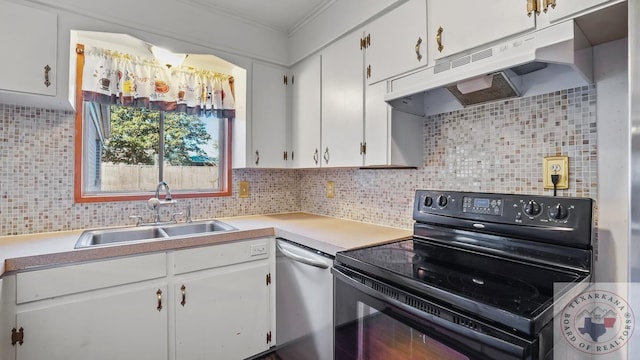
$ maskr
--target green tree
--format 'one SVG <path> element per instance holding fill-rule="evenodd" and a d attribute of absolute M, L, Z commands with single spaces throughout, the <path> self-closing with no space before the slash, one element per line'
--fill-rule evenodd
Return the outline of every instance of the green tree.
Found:
<path fill-rule="evenodd" d="M 157 158 L 159 147 L 160 112 L 145 109 L 111 106 L 111 123 L 110 136 L 105 142 L 102 155 L 105 162 L 128 164 L 154 164 Z M 191 155 L 207 156 L 205 152 L 201 147 L 211 140 L 211 136 L 206 130 L 205 123 L 196 116 L 179 113 L 165 113 L 164 123 L 165 143 L 164 160 L 173 165 L 191 165 Z"/>

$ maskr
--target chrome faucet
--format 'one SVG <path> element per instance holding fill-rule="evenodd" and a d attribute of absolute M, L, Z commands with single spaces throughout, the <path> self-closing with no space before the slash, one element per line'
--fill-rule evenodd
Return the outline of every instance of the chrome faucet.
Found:
<path fill-rule="evenodd" d="M 161 180 L 157 186 L 155 194 L 155 197 L 149 199 L 147 204 L 150 209 L 154 211 L 154 223 L 156 224 L 161 223 L 160 218 L 160 205 L 171 204 L 177 202 L 172 199 L 169 187 L 167 183 Z M 163 188 L 165 192 L 165 196 L 163 200 L 160 200 L 160 192 Z M 171 223 L 177 222 L 175 216 L 180 214 L 175 214 L 172 217 Z"/>
<path fill-rule="evenodd" d="M 159 200 L 160 192 L 160 190 L 164 188 L 165 192 L 165 196 L 164 200 L 167 201 L 171 201 L 172 199 L 170 191 L 168 184 L 164 181 L 161 181 L 157 186 L 155 194 L 155 198 Z"/>
<path fill-rule="evenodd" d="M 171 219 L 167 221 L 161 221 L 160 216 L 160 207 L 164 205 L 174 204 L 178 202 L 172 199 L 169 187 L 165 181 L 160 181 L 157 186 L 155 193 L 155 197 L 149 198 L 147 202 L 147 205 L 149 209 L 154 211 L 154 215 L 153 222 L 147 223 L 143 222 L 141 216 L 134 215 L 129 217 L 136 220 L 136 226 L 147 225 L 171 224 L 178 223 L 177 216 L 184 214 L 181 212 L 171 214 Z M 160 195 L 161 190 L 165 191 L 164 199 L 160 200 Z M 187 217 L 187 221 L 190 222 L 190 206 L 189 204 Z"/>

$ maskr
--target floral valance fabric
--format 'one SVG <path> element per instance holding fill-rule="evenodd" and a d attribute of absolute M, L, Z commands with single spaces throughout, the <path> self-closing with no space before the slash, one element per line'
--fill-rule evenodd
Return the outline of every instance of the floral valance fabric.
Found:
<path fill-rule="evenodd" d="M 82 92 L 84 100 L 98 103 L 146 108 L 151 110 L 176 111 L 201 116 L 214 116 L 220 118 L 235 118 L 235 105 L 233 93 L 233 78 L 227 75 L 183 66 L 169 68 L 150 58 L 143 58 L 108 50 L 93 47 L 85 50 L 85 60 L 82 78 Z"/>

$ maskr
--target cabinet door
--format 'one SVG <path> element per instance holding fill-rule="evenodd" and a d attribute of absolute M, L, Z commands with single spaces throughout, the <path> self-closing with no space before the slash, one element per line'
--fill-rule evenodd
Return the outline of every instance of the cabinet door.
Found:
<path fill-rule="evenodd" d="M 174 288 L 176 296 L 175 304 L 176 310 L 176 359 L 243 359 L 267 350 L 272 344 L 267 344 L 267 334 L 270 330 L 270 285 L 266 285 L 266 276 L 271 268 L 267 261 L 260 261 L 229 266 L 195 277 L 186 278 L 182 281 L 178 280 Z M 184 291 L 184 306 L 182 295 Z"/>
<path fill-rule="evenodd" d="M 57 22 L 56 14 L 25 6 L 0 0 L 0 38 L 3 48 L 2 65 L 0 69 L 0 89 L 19 92 L 56 96 Z M 49 85 L 45 85 L 48 77 Z"/>
<path fill-rule="evenodd" d="M 124 291 L 119 290 L 110 295 L 90 294 L 71 296 L 65 302 L 45 300 L 29 310 L 18 311 L 16 322 L 18 327 L 24 328 L 24 345 L 16 347 L 17 360 L 45 359 L 54 360 L 84 359 L 101 360 L 124 359 L 168 359 L 168 321 L 166 300 L 167 288 L 165 284 L 150 285 Z M 162 310 L 158 310 L 158 290 L 162 291 Z"/>
<path fill-rule="evenodd" d="M 322 166 L 332 167 L 351 166 L 361 166 L 363 161 L 360 152 L 360 144 L 363 140 L 364 73 L 363 56 L 359 46 L 361 33 L 353 32 L 345 37 L 333 43 L 322 52 Z"/>
<path fill-rule="evenodd" d="M 292 73 L 292 147 L 291 162 L 294 168 L 301 168 L 316 167 L 320 166 L 321 106 L 321 81 L 320 77 L 321 63 L 320 56 L 314 56 L 305 60 L 294 67 Z"/>
<path fill-rule="evenodd" d="M 253 67 L 252 100 L 252 150 L 253 160 L 251 166 L 266 168 L 280 168 L 288 166 L 284 154 L 287 150 L 288 94 L 288 76 L 286 83 L 287 69 L 255 63 Z"/>
<path fill-rule="evenodd" d="M 453 0 L 431 0 L 429 4 L 428 16 L 429 40 L 430 48 L 435 59 L 445 57 L 513 35 L 535 29 L 535 16 L 527 16 L 527 2 L 523 0 L 505 0 L 483 1 Z M 437 36 L 441 27 L 441 37 L 442 50 L 438 50 Z"/>
<path fill-rule="evenodd" d="M 390 115 L 390 110 L 388 104 L 384 101 L 384 97 L 387 91 L 387 82 L 381 82 L 376 84 L 367 86 L 366 91 L 365 121 L 364 136 L 366 146 L 367 144 L 364 165 L 389 165 L 389 143 L 390 123 L 389 119 Z"/>
<path fill-rule="evenodd" d="M 587 10 L 594 7 L 608 3 L 615 3 L 619 1 L 605 0 L 582 0 L 578 1 L 564 0 L 557 0 L 555 8 L 548 8 L 547 13 L 549 17 L 550 22 L 554 22 L 566 19 L 582 11 Z"/>
<path fill-rule="evenodd" d="M 411 0 L 379 18 L 366 26 L 365 33 L 370 41 L 366 49 L 365 54 L 367 69 L 367 83 L 371 84 L 427 65 L 427 9 L 426 0 Z"/>

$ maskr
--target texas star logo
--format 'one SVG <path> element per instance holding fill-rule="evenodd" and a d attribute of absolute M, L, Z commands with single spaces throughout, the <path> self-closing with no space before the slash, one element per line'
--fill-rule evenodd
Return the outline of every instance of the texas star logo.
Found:
<path fill-rule="evenodd" d="M 633 332 L 635 323 L 633 311 L 626 301 L 613 292 L 601 290 L 589 290 L 575 297 L 562 311 L 560 324 L 564 339 L 579 351 L 591 354 L 609 354 L 623 347 L 631 336 Z"/>

